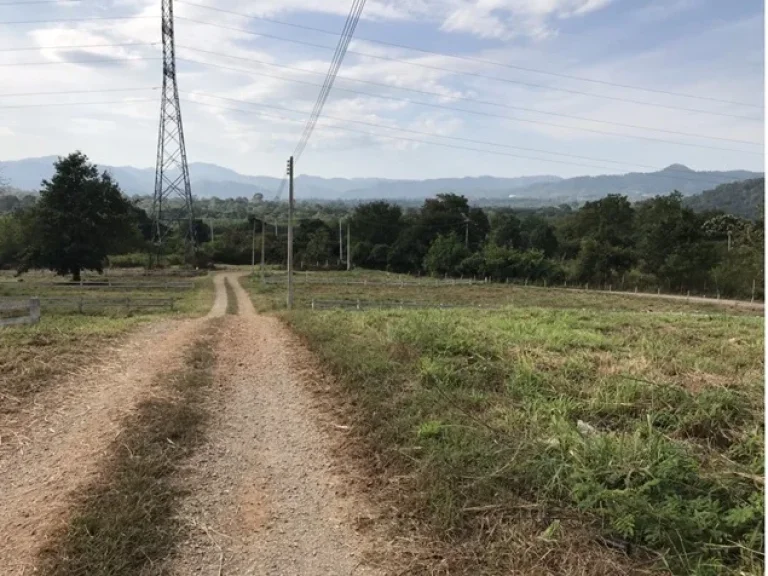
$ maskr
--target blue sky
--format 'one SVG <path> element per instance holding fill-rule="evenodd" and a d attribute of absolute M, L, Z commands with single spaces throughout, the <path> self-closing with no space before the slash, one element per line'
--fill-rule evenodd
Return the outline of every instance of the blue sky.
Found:
<path fill-rule="evenodd" d="M 763 169 L 763 2 L 750 0 L 369 0 L 320 123 L 297 167 L 298 172 L 323 176 L 417 178 L 551 174 L 565 176 L 654 170 L 676 162 L 698 170 Z M 64 1 L 0 7 L 0 21 L 69 19 L 119 15 L 139 18 L 11 25 L 1 27 L 0 160 L 65 153 L 80 148 L 98 163 L 150 167 L 155 161 L 159 99 L 160 70 L 159 41 L 159 0 Z M 336 41 L 332 35 L 284 26 L 258 17 L 332 31 L 341 31 L 350 0 L 176 0 L 179 79 L 189 160 L 217 163 L 244 173 L 280 176 L 316 97 Z M 741 103 L 749 106 L 620 87 L 616 84 Z M 325 46 L 331 50 L 254 35 L 260 33 Z M 435 54 L 375 43 L 371 39 L 420 48 Z M 76 90 L 93 90 L 88 94 L 49 94 Z M 229 10 L 238 14 L 214 11 L 193 4 Z"/>

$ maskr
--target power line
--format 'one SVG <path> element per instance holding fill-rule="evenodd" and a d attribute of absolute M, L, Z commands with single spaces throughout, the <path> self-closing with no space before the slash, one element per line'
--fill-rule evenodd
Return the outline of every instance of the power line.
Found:
<path fill-rule="evenodd" d="M 519 150 L 582 160 L 587 160 L 591 162 L 604 162 L 608 164 L 615 164 L 637 168 L 643 168 L 655 171 L 662 171 L 660 167 L 634 162 L 624 162 L 560 152 L 555 152 L 534 148 L 529 148 L 496 142 L 439 134 L 395 126 L 389 126 L 361 120 L 354 120 L 325 115 L 326 119 L 380 128 L 435 138 L 441 138 L 474 144 Z M 266 104 L 251 102 L 204 92 L 195 92 L 191 94 L 248 105 L 301 114 L 307 113 L 305 111 Z M 679 172 L 687 175 L 687 171 L 674 169 L 667 172 Z"/>
<path fill-rule="evenodd" d="M 394 140 L 411 142 L 496 155 L 551 163 L 564 164 L 582 167 L 590 167 L 605 170 L 610 168 L 602 166 L 537 157 L 526 156 L 493 150 L 483 149 L 407 137 L 401 136 L 395 136 L 353 129 L 335 125 L 329 125 L 332 129 Z M 156 102 L 156 99 L 124 99 L 122 100 L 79 102 L 13 105 L 2 105 L 0 109 L 28 108 L 62 106 L 87 106 L 111 104 L 126 104 L 144 102 Z M 298 123 L 303 123 L 303 120 L 274 115 L 266 114 L 256 111 L 217 105 L 184 97 L 184 101 L 195 105 L 250 114 L 258 114 L 263 117 Z M 648 176 L 718 185 L 723 182 L 702 178 L 683 177 L 669 174 L 652 173 Z M 384 127 L 393 130 L 403 131 L 397 128 Z M 446 137 L 439 135 L 431 135 L 435 137 Z M 281 183 L 280 189 L 285 185 Z"/>
<path fill-rule="evenodd" d="M 143 56 L 139 57 L 109 58 L 87 59 L 79 60 L 57 61 L 9 63 L 0 63 L 0 67 L 36 66 L 61 65 L 79 64 L 102 63 L 124 62 L 135 61 L 139 61 L 162 60 L 162 57 L 150 57 Z"/>
<path fill-rule="evenodd" d="M 346 119 L 327 115 L 323 118 L 344 122 L 359 124 L 374 127 L 432 137 L 442 138 L 475 144 L 494 146 L 511 149 L 554 155 L 583 160 L 593 161 L 632 167 L 650 169 L 658 172 L 661 168 L 649 165 L 598 158 L 524 147 L 495 142 L 438 134 L 394 126 L 390 126 L 359 120 Z M 221 96 L 204 92 L 194 92 L 189 95 L 197 95 L 260 107 L 301 114 L 307 113 L 305 111 L 260 103 L 256 103 L 229 97 Z"/>
<path fill-rule="evenodd" d="M 676 131 L 659 128 L 615 122 L 592 118 L 563 114 L 522 107 L 496 102 L 460 96 L 443 94 L 435 92 L 358 79 L 338 75 L 342 80 L 366 84 L 383 88 L 403 90 L 420 94 L 499 107 L 507 109 L 553 116 L 582 121 L 611 125 L 620 127 L 652 131 L 682 136 L 701 138 L 746 144 L 763 145 L 760 142 L 725 138 L 700 134 Z M 178 45 L 183 49 L 226 58 L 256 63 L 265 66 L 316 75 L 323 75 L 322 72 L 284 65 L 280 65 L 256 59 L 238 56 L 233 56 L 218 52 L 196 48 L 190 46 Z"/>
<path fill-rule="evenodd" d="M 294 152 L 294 162 L 298 161 L 306 146 L 329 95 L 357 25 L 365 4 L 366 0 L 354 0 L 341 34 L 324 82 L 319 94 L 314 108 L 311 114 L 304 131 Z"/>
<path fill-rule="evenodd" d="M 144 43 L 135 42 L 131 43 L 101 44 L 77 45 L 65 45 L 43 46 L 30 47 L 10 48 L 0 48 L 0 52 L 14 52 L 31 51 L 54 50 L 81 49 L 92 48 L 115 47 L 148 46 L 154 46 L 159 44 L 159 42 Z"/>
<path fill-rule="evenodd" d="M 494 150 L 476 148 L 454 144 L 443 143 L 401 136 L 395 136 L 358 130 L 335 125 L 329 126 L 329 128 L 361 134 L 369 136 L 380 137 L 395 140 L 413 142 L 455 149 L 464 150 L 515 158 L 576 166 L 596 168 L 602 170 L 611 169 L 605 166 L 601 166 L 544 158 L 527 156 Z M 250 114 L 258 114 L 267 118 L 274 118 L 291 122 L 302 122 L 301 120 L 275 115 L 265 114 L 258 111 L 216 105 L 187 98 L 183 98 L 185 102 L 202 106 Z M 648 176 L 663 178 L 719 185 L 721 181 L 710 180 L 706 178 L 676 176 L 670 174 L 652 173 Z"/>
<path fill-rule="evenodd" d="M 90 21 L 123 20 L 155 18 L 155 16 L 143 15 L 135 15 L 131 16 L 98 16 L 73 18 L 34 20 L 0 21 L 0 25 L 16 25 L 39 24 L 64 23 L 77 23 Z"/>
<path fill-rule="evenodd" d="M 682 136 L 761 146 L 760 142 L 713 136 L 639 125 L 623 123 L 546 111 L 456 95 L 450 95 L 412 88 L 340 76 L 337 77 L 347 81 L 360 83 L 384 88 L 401 90 L 425 95 L 498 107 L 512 110 L 582 121 Z M 218 52 L 180 45 L 179 48 L 211 55 L 260 64 L 265 66 L 316 75 L 324 75 L 324 73 L 297 67 L 276 64 L 252 58 L 233 56 Z M 61 62 L 49 61 L 45 62 L 1 63 L 2 67 L 37 65 L 79 64 L 150 59 L 153 57 L 135 57 L 131 58 L 119 58 L 76 60 Z M 106 47 L 145 46 L 156 46 L 158 42 L 147 43 L 50 46 L 30 48 L 0 49 L 0 52 L 25 51 Z M 549 124 L 556 127 L 565 127 L 569 129 L 589 131 L 603 134 L 645 139 L 644 137 L 554 124 Z M 272 76 L 252 70 L 225 68 L 283 79 L 288 81 L 299 82 L 299 80 L 278 76 Z M 206 65 L 215 64 L 188 59 L 188 61 Z M 510 118 L 525 122 L 534 122 L 529 120 L 498 116 L 504 118 Z M 455 110 L 472 113 L 474 112 L 460 109 Z M 358 92 L 360 94 L 379 96 L 366 93 Z M 650 139 L 658 142 L 664 140 Z"/>
<path fill-rule="evenodd" d="M 489 80 L 566 93 L 623 102 L 664 109 L 747 120 L 760 121 L 759 117 L 736 115 L 699 109 L 653 103 L 618 97 L 530 83 L 476 73 L 461 71 L 385 56 L 348 50 L 346 52 L 360 56 L 401 63 L 407 65 L 440 71 L 458 75 L 482 78 Z M 223 29 L 327 50 L 335 50 L 328 46 L 275 35 L 251 31 L 246 29 L 192 19 L 176 15 L 176 20 L 183 20 L 201 25 L 210 26 Z M 50 23 L 67 23 L 91 21 L 154 18 L 151 16 L 122 16 L 90 17 L 73 19 L 28 20 L 20 21 L 0 21 L 0 25 L 43 24 Z"/>
<path fill-rule="evenodd" d="M 609 81 L 521 66 L 476 57 L 433 51 L 409 45 L 395 43 L 372 38 L 360 37 L 361 40 L 372 43 L 465 61 L 484 64 L 516 70 L 597 84 L 647 92 L 754 108 L 762 110 L 763 106 L 753 104 L 698 95 L 618 83 Z M 320 28 L 298 24 L 261 16 L 257 16 L 181 0 L 176 1 L 199 8 L 277 24 L 337 36 L 336 32 Z M 138 18 L 151 18 L 151 16 L 111 16 L 109 17 L 88 17 L 76 19 L 33 20 L 0 22 L 0 24 L 29 24 L 71 22 L 94 20 L 127 19 Z M 81 0 L 16 0 L 7 2 L 0 2 L 0 6 L 43 4 L 81 3 Z M 511 80 L 488 76 L 471 74 L 498 81 L 511 81 Z M 182 18 L 199 24 L 216 25 L 211 23 Z M 554 90 L 562 90 L 551 86 L 536 86 Z M 634 102 L 639 104 L 656 106 L 656 104 L 640 102 Z M 708 111 L 690 110 L 700 113 L 712 113 Z M 445 70 L 459 74 L 470 74 L 457 71 Z M 600 95 L 586 93 L 585 95 L 604 97 Z M 317 46 L 326 49 L 331 48 L 323 46 Z M 378 57 L 374 55 L 365 55 L 371 57 Z"/>
<path fill-rule="evenodd" d="M 377 44 L 420 52 L 427 54 L 448 57 L 454 59 L 491 65 L 510 69 L 568 79 L 622 88 L 674 96 L 762 109 L 763 106 L 697 95 L 618 83 L 579 76 L 514 65 L 475 57 L 438 52 L 412 46 L 358 36 L 358 39 Z M 243 17 L 325 34 L 337 35 L 329 30 L 284 21 L 260 16 L 251 15 L 239 12 L 208 6 L 185 0 L 176 0 L 180 3 L 204 9 Z"/>
<path fill-rule="evenodd" d="M 758 121 L 762 119 L 755 117 L 737 115 L 692 108 L 652 103 L 623 98 L 537 84 L 469 72 L 463 72 L 441 67 L 380 55 L 349 50 L 346 52 L 359 56 L 401 63 L 411 66 L 451 73 L 452 74 L 476 77 L 490 80 L 536 88 L 615 101 L 619 101 L 657 108 L 740 119 Z M 241 28 L 197 20 L 185 17 L 178 16 L 177 19 L 199 24 L 261 37 L 273 39 L 327 50 L 333 50 L 333 48 L 323 45 L 261 32 L 256 32 Z"/>
<path fill-rule="evenodd" d="M 378 94 L 346 88 L 336 87 L 336 91 L 341 91 L 376 98 L 407 103 L 411 104 L 487 117 L 548 126 L 572 130 L 590 132 L 604 135 L 656 142 L 667 144 L 748 154 L 755 154 L 762 155 L 762 152 L 757 152 L 719 147 L 685 142 L 678 142 L 657 138 L 579 127 L 565 125 L 498 114 L 414 100 L 407 98 Z M 213 66 L 220 70 L 229 70 L 259 76 L 269 77 L 311 86 L 319 86 L 318 84 L 297 79 L 260 72 L 247 69 L 224 66 L 219 64 L 184 58 L 177 58 L 177 61 Z"/>
<path fill-rule="evenodd" d="M 498 107 L 512 110 L 621 127 L 689 137 L 761 146 L 760 142 L 713 136 L 617 122 L 540 110 L 462 96 L 443 94 L 436 92 L 340 76 L 336 76 L 346 81 L 360 83 L 384 88 L 401 90 L 425 95 Z M 324 73 L 286 65 L 280 65 L 252 58 L 228 55 L 223 53 L 182 45 L 178 45 L 183 49 L 221 57 L 255 63 L 269 67 L 294 71 L 315 75 L 324 75 Z M 1 52 L 49 50 L 84 48 L 146 46 L 156 46 L 157 42 L 151 43 L 104 44 L 92 45 L 66 45 L 22 48 L 0 49 Z M 4 67 L 11 66 L 41 65 L 72 64 L 98 62 L 125 61 L 125 59 L 110 58 L 101 60 L 86 60 L 59 62 L 6 63 L 0 64 Z M 595 131 L 602 134 L 626 136 L 622 134 Z M 298 82 L 298 80 L 277 76 L 272 77 Z M 188 60 L 199 64 L 212 65 L 211 63 Z M 129 59 L 141 60 L 150 57 L 137 57 Z M 576 130 L 591 130 L 574 127 L 567 127 Z M 248 70 L 257 75 L 259 72 Z"/>
<path fill-rule="evenodd" d="M 126 92 L 133 91 L 158 90 L 160 87 L 137 87 L 135 88 L 97 89 L 79 90 L 57 91 L 32 92 L 18 93 L 0 93 L 0 98 L 5 97 L 30 96 L 57 95 L 74 94 L 97 93 Z"/>
<path fill-rule="evenodd" d="M 762 152 L 735 149 L 685 142 L 672 141 L 659 138 L 572 126 L 499 114 L 420 101 L 407 98 L 378 94 L 341 87 L 337 87 L 336 90 L 369 97 L 394 101 L 405 102 L 410 104 L 486 117 L 503 119 L 518 122 L 548 126 L 570 130 L 594 133 L 608 136 L 663 143 L 666 144 L 748 154 L 762 154 Z M 83 64 L 160 60 L 160 57 L 130 57 L 128 58 L 115 58 L 74 60 L 63 62 L 51 61 L 47 62 L 1 63 L 0 67 L 60 65 L 65 64 Z M 207 66 L 212 66 L 218 69 L 238 72 L 252 75 L 269 77 L 311 86 L 321 86 L 318 84 L 288 77 L 270 74 L 249 69 L 224 66 L 214 63 L 185 58 L 177 58 L 177 61 L 186 62 Z M 760 145 L 759 143 L 743 141 L 744 144 Z M 699 138 L 704 135 L 694 135 Z M 450 96 L 438 96 L 450 98 Z"/>
<path fill-rule="evenodd" d="M 71 4 L 80 3 L 82 0 L 25 0 L 21 1 L 17 0 L 11 1 L 0 1 L 0 6 L 32 5 L 41 4 Z"/>
<path fill-rule="evenodd" d="M 109 104 L 120 104 L 144 102 L 156 102 L 156 99 L 144 98 L 137 98 L 135 99 L 128 99 L 108 101 L 75 102 L 65 102 L 47 103 L 31 104 L 9 105 L 0 105 L 0 109 L 38 108 L 69 106 L 83 106 Z"/>

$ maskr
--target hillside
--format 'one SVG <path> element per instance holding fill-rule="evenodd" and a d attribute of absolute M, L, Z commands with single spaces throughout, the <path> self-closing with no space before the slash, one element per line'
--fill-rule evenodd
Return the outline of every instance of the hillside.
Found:
<path fill-rule="evenodd" d="M 326 178 L 301 174 L 295 181 L 297 198 L 319 200 L 361 200 L 420 201 L 444 192 L 459 193 L 474 201 L 484 200 L 540 205 L 591 200 L 611 194 L 624 194 L 635 200 L 679 190 L 685 195 L 693 195 L 718 185 L 763 176 L 759 173 L 740 170 L 719 172 L 715 171 L 698 172 L 679 164 L 674 164 L 658 172 L 584 176 L 564 179 L 556 176 L 544 175 L 503 178 L 488 176 L 418 180 L 371 178 Z M 202 198 L 218 197 L 223 198 L 250 197 L 261 193 L 266 198 L 273 198 L 281 183 L 279 178 L 245 175 L 214 164 L 197 162 L 190 165 L 193 193 Z M 24 190 L 38 190 L 41 180 L 51 177 L 55 156 L 0 162 L 0 172 L 12 187 Z M 154 168 L 101 166 L 112 174 L 128 195 L 152 195 L 154 187 Z"/>
<path fill-rule="evenodd" d="M 700 194 L 687 198 L 684 204 L 699 212 L 720 210 L 730 214 L 753 220 L 760 220 L 764 218 L 764 203 L 765 199 L 764 178 L 755 178 L 721 185 L 713 189 L 704 191 Z"/>

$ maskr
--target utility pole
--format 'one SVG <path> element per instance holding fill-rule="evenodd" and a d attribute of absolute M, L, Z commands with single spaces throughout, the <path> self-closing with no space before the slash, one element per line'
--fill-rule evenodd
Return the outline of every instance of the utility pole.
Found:
<path fill-rule="evenodd" d="M 255 274 L 255 238 L 256 220 L 254 216 L 253 220 L 252 231 L 252 250 L 251 273 L 252 278 Z"/>
<path fill-rule="evenodd" d="M 465 248 L 468 249 L 469 247 L 469 222 L 468 218 L 465 222 Z"/>
<path fill-rule="evenodd" d="M 287 251 L 287 309 L 291 310 L 293 306 L 293 215 L 294 193 L 294 157 L 290 156 L 288 163 L 289 193 L 288 220 Z"/>
<path fill-rule="evenodd" d="M 732 243 L 732 231 L 730 230 L 729 229 L 727 233 L 728 235 L 728 251 L 731 251 Z"/>
<path fill-rule="evenodd" d="M 348 219 L 347 224 L 347 271 L 351 271 L 351 248 L 350 250 L 351 243 L 350 226 L 350 222 Z"/>
<path fill-rule="evenodd" d="M 262 217 L 261 224 L 262 222 L 261 243 L 261 267 L 260 272 L 262 284 L 264 282 L 265 268 L 265 234 L 266 226 L 265 221 Z"/>
<path fill-rule="evenodd" d="M 343 255 L 343 243 L 342 224 L 341 217 L 339 220 L 339 261 L 340 265 L 344 260 Z"/>
<path fill-rule="evenodd" d="M 212 218 L 210 221 L 210 241 L 213 242 L 214 240 L 214 221 Z"/>

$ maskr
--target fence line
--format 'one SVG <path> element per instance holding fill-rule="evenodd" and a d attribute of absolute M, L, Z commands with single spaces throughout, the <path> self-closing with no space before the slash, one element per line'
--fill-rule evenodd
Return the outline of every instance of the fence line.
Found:
<path fill-rule="evenodd" d="M 619 295 L 630 295 L 675 298 L 701 298 L 716 301 L 721 300 L 721 295 L 718 290 L 715 295 L 700 294 L 689 291 L 678 293 L 663 292 L 659 286 L 652 292 L 641 291 L 637 285 L 631 288 L 623 288 L 615 287 L 611 284 L 594 285 L 570 282 L 554 283 L 545 282 L 538 284 L 525 279 L 506 279 L 502 281 L 494 281 L 489 277 L 478 279 L 447 279 L 409 280 L 390 281 L 380 280 L 354 280 L 335 278 L 321 278 L 303 277 L 297 273 L 293 282 L 298 284 L 331 285 L 386 286 L 407 287 L 411 286 L 432 287 L 445 287 L 461 285 L 510 285 L 520 287 L 570 291 L 583 291 L 595 293 L 609 293 Z M 761 304 L 761 300 L 756 297 L 756 284 L 754 281 L 750 300 L 728 299 L 738 305 Z M 286 283 L 286 277 L 274 276 L 264 277 L 264 284 L 279 285 Z"/>
<path fill-rule="evenodd" d="M 167 308 L 172 311 L 175 309 L 175 298 L 144 298 L 140 297 L 112 298 L 90 298 L 82 296 L 78 297 L 55 297 L 35 298 L 38 308 L 71 308 L 83 314 L 85 309 L 94 307 L 107 308 L 113 307 L 124 308 L 129 313 L 133 310 L 144 308 Z M 10 300 L 0 300 L 0 311 L 13 305 L 14 301 Z"/>
<path fill-rule="evenodd" d="M 11 317 L 0 317 L 0 326 L 10 326 L 26 324 L 35 324 L 39 322 L 41 309 L 40 300 L 37 298 L 31 298 L 26 301 L 10 301 L 0 302 L 0 311 L 7 312 L 25 312 L 25 314 Z"/>
<path fill-rule="evenodd" d="M 451 279 L 443 280 L 439 279 L 421 280 L 404 280 L 394 281 L 372 280 L 353 280 L 329 278 L 313 278 L 301 277 L 298 273 L 294 279 L 294 284 L 336 285 L 382 286 L 440 286 L 473 285 L 486 284 L 486 281 L 469 279 Z M 264 284 L 282 285 L 287 281 L 285 277 L 265 277 Z"/>
<path fill-rule="evenodd" d="M 109 281 L 105 282 L 63 282 L 51 283 L 48 287 L 59 288 L 107 289 L 120 290 L 120 289 L 135 290 L 139 290 L 143 289 L 150 290 L 164 290 L 173 289 L 186 290 L 194 288 L 194 283 L 187 281 L 177 281 L 160 283 L 152 282 L 127 283 L 113 282 Z"/>
<path fill-rule="evenodd" d="M 471 309 L 498 310 L 503 307 L 497 306 L 473 304 L 448 304 L 427 302 L 385 301 L 343 300 L 334 300 L 312 299 L 310 304 L 311 310 L 344 309 L 364 310 L 369 309 Z"/>

